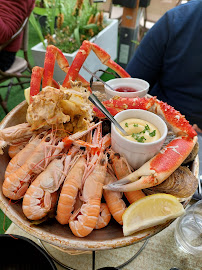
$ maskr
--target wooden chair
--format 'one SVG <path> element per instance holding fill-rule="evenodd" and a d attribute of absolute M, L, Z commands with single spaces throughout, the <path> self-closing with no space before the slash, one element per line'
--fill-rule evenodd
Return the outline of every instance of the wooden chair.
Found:
<path fill-rule="evenodd" d="M 147 21 L 150 22 L 154 23 L 158 21 L 167 11 L 175 7 L 180 4 L 181 4 L 182 1 L 180 0 L 151 0 L 150 5 L 146 8 L 145 9 L 145 25 Z"/>
<path fill-rule="evenodd" d="M 117 6 L 113 5 L 113 1 L 111 0 L 95 0 L 92 2 L 97 3 L 98 3 L 98 9 L 103 11 L 104 13 L 105 14 L 106 14 L 108 18 L 113 19 L 118 19 L 120 23 L 123 12 L 123 7 L 119 6 Z"/>
<path fill-rule="evenodd" d="M 19 85 L 23 88 L 23 84 L 31 82 L 30 81 L 32 68 L 30 63 L 28 59 L 28 26 L 29 18 L 26 18 L 19 30 L 12 36 L 10 40 L 0 46 L 0 51 L 2 50 L 15 39 L 23 32 L 23 37 L 21 46 L 20 50 L 24 51 L 23 52 L 23 57 L 20 57 L 16 56 L 14 62 L 10 68 L 4 72 L 0 69 L 0 89 L 6 87 L 7 89 L 6 96 L 4 100 L 3 100 L 1 94 L 0 97 L 0 104 L 4 110 L 6 114 L 8 113 L 7 104 L 8 99 L 11 89 L 12 86 Z M 22 74 L 26 71 L 30 71 L 30 75 L 28 75 Z M 6 84 L 1 84 L 6 81 L 9 81 L 9 83 L 5 85 Z M 18 82 L 14 84 L 14 82 L 15 77 L 16 78 Z M 25 80 L 20 80 L 22 79 L 27 79 Z"/>
<path fill-rule="evenodd" d="M 185 2 L 182 0 L 151 0 L 150 3 L 150 5 L 145 8 L 143 8 L 141 16 L 141 21 L 138 36 L 138 42 L 141 42 L 142 39 L 146 33 L 152 26 L 154 24 L 169 10 L 179 5 L 183 2 Z"/>

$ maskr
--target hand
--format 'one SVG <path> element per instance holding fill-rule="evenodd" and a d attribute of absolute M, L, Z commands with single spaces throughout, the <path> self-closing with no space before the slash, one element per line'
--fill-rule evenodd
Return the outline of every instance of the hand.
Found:
<path fill-rule="evenodd" d="M 201 133 L 202 133 L 202 129 L 201 129 L 196 125 L 198 124 L 194 124 L 193 127 L 196 132 Z"/>

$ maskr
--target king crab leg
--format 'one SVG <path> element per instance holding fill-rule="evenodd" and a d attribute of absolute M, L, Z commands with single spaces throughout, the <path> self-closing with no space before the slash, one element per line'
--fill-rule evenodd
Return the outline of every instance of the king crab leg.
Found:
<path fill-rule="evenodd" d="M 63 83 L 64 88 L 65 87 L 69 87 L 70 85 L 70 80 L 75 81 L 82 66 L 84 62 L 90 53 L 91 50 L 95 51 L 94 52 L 103 64 L 104 64 L 115 71 L 116 72 L 122 77 L 130 77 L 130 76 L 125 70 L 112 60 L 111 59 L 110 55 L 104 50 L 97 45 L 86 40 L 84 40 L 78 52 L 71 65 Z"/>
<path fill-rule="evenodd" d="M 165 103 L 157 100 L 153 97 L 148 99 L 144 98 L 138 98 L 132 99 L 122 98 L 110 99 L 109 101 L 103 102 L 109 111 L 112 107 L 114 109 L 110 111 L 114 115 L 118 112 L 127 109 L 141 109 L 148 110 L 152 112 L 161 116 L 176 136 L 176 137 L 155 156 L 147 162 L 134 172 L 126 177 L 114 183 L 104 186 L 104 189 L 106 189 L 125 192 L 143 189 L 160 184 L 166 179 L 177 169 L 190 153 L 194 146 L 197 141 L 197 134 L 193 128 L 185 118 L 183 115 L 182 115 L 172 107 Z"/>
<path fill-rule="evenodd" d="M 56 61 L 61 69 L 66 73 L 70 72 L 69 71 L 69 64 L 67 60 L 60 49 L 59 49 L 53 45 L 49 45 L 47 48 L 44 63 L 44 68 L 40 67 L 37 66 L 32 69 L 32 74 L 30 86 L 30 102 L 32 102 L 32 96 L 33 96 L 39 93 L 40 89 L 41 81 L 42 79 L 42 88 L 46 87 L 47 86 L 52 86 L 56 88 L 60 88 L 59 84 L 53 79 L 54 70 L 55 62 Z M 88 88 L 91 91 L 89 84 L 81 75 L 77 73 L 75 77 L 74 81 L 77 79 L 82 82 L 82 84 Z M 72 87 L 71 86 L 69 81 L 68 87 Z M 63 85 L 64 87 L 64 82 Z"/>
<path fill-rule="evenodd" d="M 58 84 L 53 78 L 55 62 L 56 61 L 61 69 L 67 74 L 63 83 L 62 86 L 67 88 L 71 88 L 71 81 L 77 80 L 82 82 L 83 86 L 87 88 L 91 92 L 90 86 L 88 82 L 79 74 L 79 72 L 84 62 L 90 53 L 92 49 L 102 63 L 112 69 L 122 77 L 131 77 L 123 68 L 113 61 L 108 53 L 97 45 L 86 40 L 82 44 L 79 50 L 70 67 L 68 62 L 64 55 L 63 55 L 62 51 L 53 45 L 49 45 L 47 48 L 44 63 L 44 68 L 35 66 L 32 71 L 32 74 L 30 88 L 30 103 L 33 101 L 32 96 L 38 94 L 40 90 L 41 81 L 42 79 L 42 88 L 48 86 L 52 86 L 56 88 L 61 88 Z"/>

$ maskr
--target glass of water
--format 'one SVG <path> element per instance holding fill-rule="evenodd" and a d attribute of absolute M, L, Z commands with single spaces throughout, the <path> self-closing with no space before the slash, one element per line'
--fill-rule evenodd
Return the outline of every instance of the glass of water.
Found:
<path fill-rule="evenodd" d="M 202 254 L 202 199 L 187 209 L 185 214 L 179 218 L 178 219 L 175 230 L 175 239 L 176 243 L 180 250 L 193 255 L 197 255 Z"/>

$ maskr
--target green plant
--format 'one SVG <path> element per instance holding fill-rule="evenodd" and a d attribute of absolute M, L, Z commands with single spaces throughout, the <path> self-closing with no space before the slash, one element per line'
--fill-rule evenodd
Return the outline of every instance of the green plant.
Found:
<path fill-rule="evenodd" d="M 52 44 L 56 46 L 64 52 L 68 53 L 72 53 L 80 47 L 83 40 L 88 40 L 99 33 L 107 24 L 103 17 L 103 13 L 97 9 L 97 4 L 90 4 L 90 0 L 73 0 L 69 1 L 63 0 L 54 0 L 46 1 L 42 1 L 46 11 L 46 24 L 45 31 L 43 31 L 39 24 L 37 17 L 32 13 L 30 21 L 38 34 L 41 40 L 46 38 L 48 44 Z"/>

